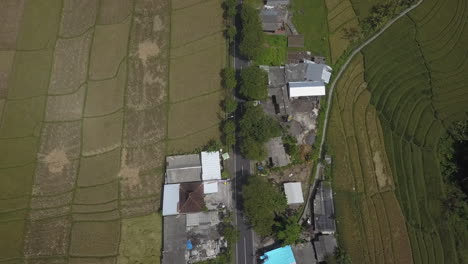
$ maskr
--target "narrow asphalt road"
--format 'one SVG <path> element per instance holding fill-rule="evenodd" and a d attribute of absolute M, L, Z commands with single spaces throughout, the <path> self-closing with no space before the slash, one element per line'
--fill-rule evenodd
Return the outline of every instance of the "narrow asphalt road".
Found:
<path fill-rule="evenodd" d="M 325 141 L 328 124 L 329 114 L 331 110 L 333 94 L 335 86 L 337 82 L 340 78 L 343 73 L 346 69 L 353 58 L 364 48 L 371 43 L 387 30 L 393 24 L 402 17 L 420 5 L 425 0 L 419 0 L 419 1 L 405 10 L 396 17 L 391 20 L 371 37 L 356 48 L 354 49 L 345 62 L 330 85 L 328 98 L 327 103 L 327 108 L 323 126 L 323 131 L 319 151 L 320 155 L 321 155 Z M 310 209 L 310 202 L 312 194 L 316 184 L 319 179 L 320 175 L 320 170 L 323 165 L 319 162 L 316 169 L 314 182 L 309 191 L 309 196 L 301 219 L 306 219 L 305 215 Z"/>

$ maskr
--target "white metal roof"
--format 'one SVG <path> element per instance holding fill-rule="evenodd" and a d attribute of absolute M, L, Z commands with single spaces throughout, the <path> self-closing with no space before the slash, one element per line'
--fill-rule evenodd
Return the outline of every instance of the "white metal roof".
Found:
<path fill-rule="evenodd" d="M 171 215 L 175 215 L 178 214 L 179 192 L 180 184 L 166 184 L 168 185 L 164 185 L 163 200 L 163 208 L 162 212 L 163 216 Z"/>
<path fill-rule="evenodd" d="M 309 96 L 323 96 L 326 94 L 325 91 L 325 85 L 323 82 L 319 81 L 310 81 L 306 82 L 289 82 L 289 94 L 290 98 L 296 97 Z"/>
<path fill-rule="evenodd" d="M 299 182 L 293 182 L 289 183 L 284 183 L 284 188 L 287 199 L 287 204 L 297 204 L 304 203 L 303 193 L 302 192 L 301 183 Z"/>
<path fill-rule="evenodd" d="M 202 179 L 203 181 L 212 180 L 216 180 L 221 179 L 220 155 L 219 151 L 214 151 L 216 152 L 201 152 L 202 172 Z"/>
<path fill-rule="evenodd" d="M 205 194 L 216 193 L 218 192 L 218 182 L 216 181 L 214 182 L 207 182 L 203 183 L 204 185 L 204 192 Z"/>

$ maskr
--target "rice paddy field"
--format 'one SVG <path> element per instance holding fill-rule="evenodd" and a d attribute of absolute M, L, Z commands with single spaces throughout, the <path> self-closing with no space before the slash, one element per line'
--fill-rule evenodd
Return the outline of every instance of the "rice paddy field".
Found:
<path fill-rule="evenodd" d="M 167 148 L 168 153 L 187 153 L 203 146 L 211 139 L 220 139 L 220 119 L 223 115 L 221 105 L 224 96 L 221 85 L 221 71 L 227 64 L 227 48 L 223 32 L 224 28 L 222 0 L 196 1 L 172 0 L 171 21 L 171 32 L 169 92 L 169 107 L 167 132 L 168 137 Z"/>
<path fill-rule="evenodd" d="M 169 41 L 170 5 L 169 1 L 143 0 L 6 0 L 0 2 L 0 248 L 0 263 L 104 263 L 159 263 L 161 243 L 161 217 L 158 212 L 160 201 L 165 149 L 169 58 Z"/>
<path fill-rule="evenodd" d="M 421 5 L 391 26 L 385 33 L 365 48 L 360 55 L 355 57 L 336 87 L 327 138 L 329 149 L 334 154 L 333 178 L 336 194 L 335 199 L 340 240 L 354 263 L 466 263 L 468 257 L 466 248 L 467 238 L 459 227 L 450 224 L 442 206 L 446 196 L 437 154 L 439 140 L 447 133 L 447 129 L 454 122 L 466 119 L 468 100 L 468 60 L 467 53 L 468 33 L 466 25 L 468 17 L 468 2 L 460 0 L 425 0 Z"/>

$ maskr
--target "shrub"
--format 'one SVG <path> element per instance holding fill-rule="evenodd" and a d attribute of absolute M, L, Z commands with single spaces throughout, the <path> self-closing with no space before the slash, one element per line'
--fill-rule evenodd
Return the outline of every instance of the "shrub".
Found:
<path fill-rule="evenodd" d="M 224 69 L 223 69 L 221 73 L 222 81 L 223 86 L 227 89 L 230 90 L 234 89 L 237 85 L 237 82 L 235 69 L 231 68 L 233 67 L 229 67 Z"/>
<path fill-rule="evenodd" d="M 253 7 L 249 5 L 243 5 L 241 12 L 241 21 L 242 25 L 241 38 L 239 46 L 240 53 L 244 56 L 249 59 L 256 59 L 261 53 L 264 40 L 264 35 L 258 11 Z"/>

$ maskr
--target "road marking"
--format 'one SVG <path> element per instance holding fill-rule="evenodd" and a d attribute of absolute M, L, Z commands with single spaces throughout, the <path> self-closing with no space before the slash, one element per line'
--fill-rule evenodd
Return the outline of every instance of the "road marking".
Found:
<path fill-rule="evenodd" d="M 246 264 L 247 262 L 247 258 L 246 243 L 246 239 L 244 236 L 244 254 L 245 262 L 244 263 Z"/>

